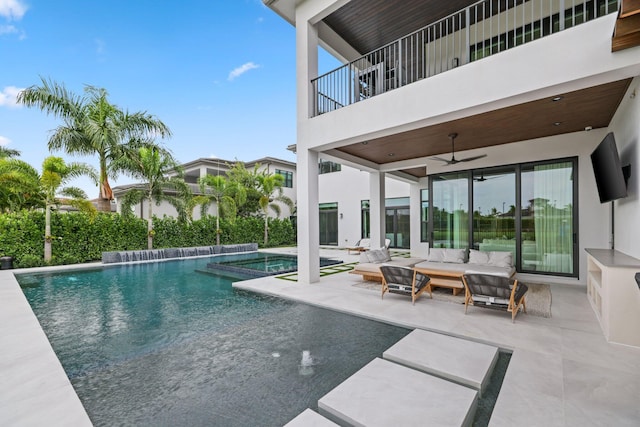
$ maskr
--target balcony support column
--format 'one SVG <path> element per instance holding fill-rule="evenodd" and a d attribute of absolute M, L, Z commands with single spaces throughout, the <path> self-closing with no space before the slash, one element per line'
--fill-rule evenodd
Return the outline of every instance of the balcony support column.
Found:
<path fill-rule="evenodd" d="M 385 212 L 385 172 L 370 172 L 370 230 L 371 248 L 383 247 L 386 235 Z"/>
<path fill-rule="evenodd" d="M 297 234 L 298 256 L 298 283 L 303 284 L 314 283 L 320 281 L 319 264 L 319 205 L 318 164 L 318 153 L 313 151 L 303 148 L 297 150 Z"/>

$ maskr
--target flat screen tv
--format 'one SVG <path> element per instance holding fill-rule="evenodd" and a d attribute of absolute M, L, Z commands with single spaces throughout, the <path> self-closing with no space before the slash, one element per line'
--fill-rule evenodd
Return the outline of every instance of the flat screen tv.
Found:
<path fill-rule="evenodd" d="M 610 131 L 606 136 L 591 154 L 591 158 L 596 182 L 601 204 L 622 198 L 627 197 L 627 190 L 626 181 L 620 161 L 614 136 Z"/>

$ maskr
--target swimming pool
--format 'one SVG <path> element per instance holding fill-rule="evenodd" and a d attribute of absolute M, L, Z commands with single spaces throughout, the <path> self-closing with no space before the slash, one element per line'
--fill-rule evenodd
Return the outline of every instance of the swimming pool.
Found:
<path fill-rule="evenodd" d="M 318 399 L 407 334 L 409 330 L 292 302 L 234 290 L 228 278 L 198 273 L 213 258 L 199 258 L 155 263 L 123 265 L 92 270 L 16 276 L 88 413 L 95 425 L 133 424 L 138 425 L 283 425 L 307 407 L 316 408 Z"/>
<path fill-rule="evenodd" d="M 253 252 L 251 253 L 238 254 L 231 257 L 217 257 L 207 264 L 207 272 L 211 272 L 215 274 L 230 275 L 239 274 L 241 278 L 254 278 L 282 274 L 297 271 L 297 256 L 293 255 L 261 252 Z M 342 263 L 342 260 L 320 257 L 320 266 L 323 267 Z"/>

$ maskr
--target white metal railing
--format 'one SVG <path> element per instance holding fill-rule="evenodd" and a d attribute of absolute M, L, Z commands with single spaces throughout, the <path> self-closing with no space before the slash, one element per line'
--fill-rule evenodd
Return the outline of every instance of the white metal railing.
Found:
<path fill-rule="evenodd" d="M 616 11 L 620 0 L 482 0 L 474 4 L 359 58 L 311 81 L 314 95 L 314 109 L 312 116 L 323 114 L 474 61 L 563 30 Z"/>

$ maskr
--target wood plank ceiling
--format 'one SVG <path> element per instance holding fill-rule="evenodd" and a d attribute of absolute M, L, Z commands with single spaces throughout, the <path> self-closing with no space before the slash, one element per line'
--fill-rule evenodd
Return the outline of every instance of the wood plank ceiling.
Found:
<path fill-rule="evenodd" d="M 630 84 L 630 78 L 581 90 L 557 95 L 561 99 L 546 98 L 461 119 L 371 140 L 342 147 L 337 150 L 378 164 L 383 164 L 411 159 L 438 155 L 449 159 L 451 150 L 450 133 L 458 133 L 455 143 L 456 152 L 504 144 L 573 132 L 582 131 L 588 126 L 594 129 L 608 126 L 615 112 Z M 425 177 L 425 167 L 403 170 L 416 177 Z"/>
<path fill-rule="evenodd" d="M 427 25 L 475 3 L 478 0 L 403 0 L 399 1 L 381 0 L 353 0 L 322 20 L 361 54 L 363 55 L 417 30 Z"/>

